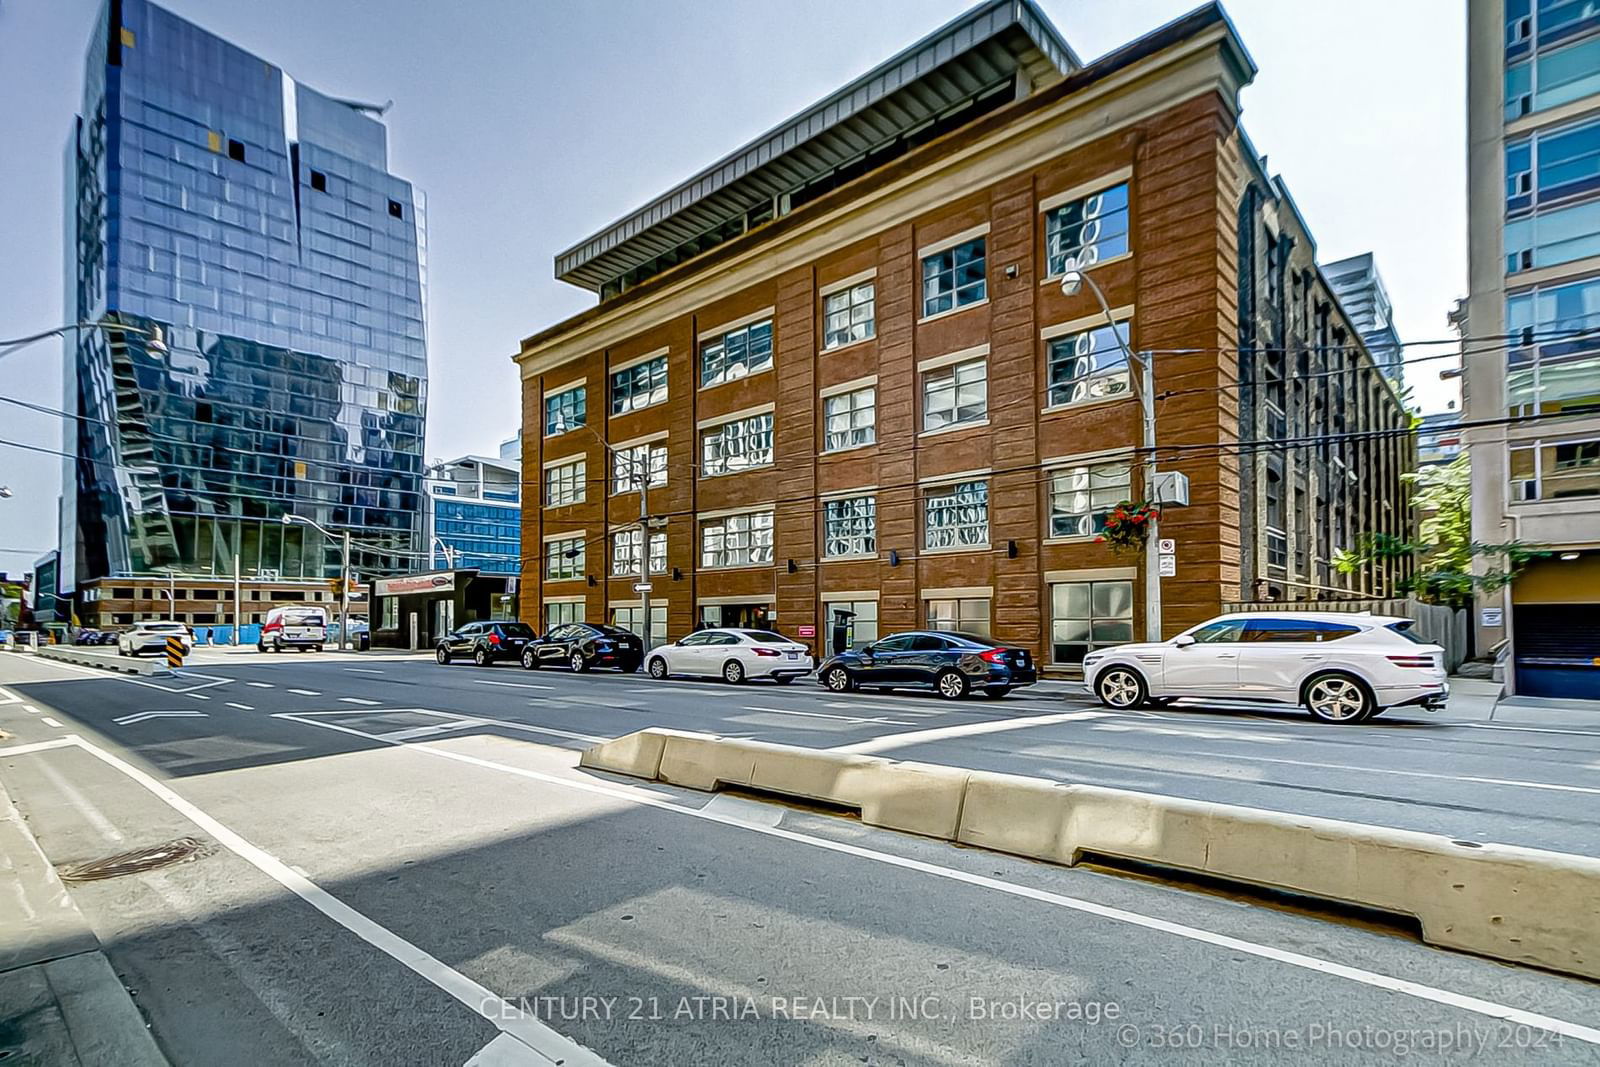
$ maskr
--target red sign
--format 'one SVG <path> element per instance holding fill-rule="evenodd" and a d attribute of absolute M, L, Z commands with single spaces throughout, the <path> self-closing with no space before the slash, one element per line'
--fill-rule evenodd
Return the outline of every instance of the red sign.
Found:
<path fill-rule="evenodd" d="M 799 625 L 796 629 L 797 636 L 802 637 L 810 637 L 814 638 L 816 635 L 816 627 L 811 625 Z"/>

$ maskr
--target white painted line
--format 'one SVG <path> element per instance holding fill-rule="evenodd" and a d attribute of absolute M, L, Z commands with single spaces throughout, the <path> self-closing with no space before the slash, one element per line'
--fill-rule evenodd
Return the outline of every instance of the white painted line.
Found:
<path fill-rule="evenodd" d="M 71 736 L 46 741 L 0 748 L 0 757 L 25 755 L 36 752 L 66 747 L 76 747 L 78 742 Z"/>
<path fill-rule="evenodd" d="M 42 722 L 46 725 L 53 728 L 62 728 L 62 723 L 52 717 L 46 716 L 42 718 Z"/>
<path fill-rule="evenodd" d="M 159 718 L 194 718 L 207 717 L 205 713 L 196 710 L 182 709 L 158 710 L 135 713 L 116 718 L 113 721 L 121 725 L 131 725 Z"/>
<path fill-rule="evenodd" d="M 322 695 L 317 691 L 294 688 L 289 688 L 287 692 L 298 695 L 307 696 L 317 696 Z"/>
<path fill-rule="evenodd" d="M 226 702 L 227 706 L 237 709 L 249 711 L 255 709 L 251 706 L 246 704 L 233 702 Z"/>
<path fill-rule="evenodd" d="M 544 1056 L 506 1033 L 500 1033 L 466 1062 L 465 1067 L 522 1067 L 526 1065 L 541 1065 L 549 1062 Z"/>
<path fill-rule="evenodd" d="M 747 711 L 774 714 L 822 718 L 856 724 L 872 724 L 912 726 L 917 724 L 911 722 L 880 718 L 866 718 L 845 716 L 822 713 L 754 706 L 746 706 L 742 710 Z"/>
<path fill-rule="evenodd" d="M 377 706 L 380 702 L 369 699 L 350 697 L 339 698 L 340 702 L 366 706 Z"/>
<path fill-rule="evenodd" d="M 913 745 L 969 736 L 1031 728 L 1065 722 L 1107 717 L 1108 712 L 1082 711 L 1020 718 L 1012 718 L 929 729 L 889 735 L 854 744 L 834 747 L 831 751 L 858 753 L 874 753 Z"/>
<path fill-rule="evenodd" d="M 41 714 L 38 708 L 30 704 L 23 704 L 22 707 L 25 712 L 36 715 Z"/>
<path fill-rule="evenodd" d="M 420 737 L 430 737 L 451 731 L 471 727 L 479 724 L 471 720 L 464 719 L 457 721 L 409 728 L 378 735 L 379 739 L 391 743 L 411 740 Z"/>
<path fill-rule="evenodd" d="M 20 702 L 21 698 L 4 690 L 0 690 L 0 705 L 2 705 Z"/>
<path fill-rule="evenodd" d="M 256 681 L 252 681 L 245 683 L 249 686 L 257 688 L 269 689 L 274 687 L 273 683 L 268 683 Z"/>
<path fill-rule="evenodd" d="M 1374 773 L 1417 778 L 1587 794 L 1600 796 L 1600 788 L 1466 775 L 1454 775 L 1432 772 L 1353 765 L 1251 755 L 1230 756 L 1217 753 L 1193 753 L 1224 759 L 1290 765 L 1322 769 L 1355 771 L 1364 774 Z"/>
<path fill-rule="evenodd" d="M 212 699 L 208 696 L 203 694 L 190 692 L 184 692 L 180 695 L 184 695 L 194 699 L 203 700 L 207 700 Z"/>
<path fill-rule="evenodd" d="M 422 753 L 567 788 L 603 796 L 769 836 L 1099 917 L 1377 988 L 1600 1045 L 1600 1029 L 1361 968 L 1354 967 L 1098 903 L 854 845 L 749 822 L 712 811 L 685 806 L 669 798 L 640 789 L 562 777 L 421 744 L 402 746 L 409 752 Z M 297 720 L 378 741 L 373 734 L 328 722 Z"/>
<path fill-rule="evenodd" d="M 381 675 L 386 673 L 380 670 L 361 668 L 349 668 L 347 667 L 342 669 L 348 672 Z"/>
<path fill-rule="evenodd" d="M 343 927 L 447 993 L 542 1058 L 531 1062 L 579 1067 L 608 1067 L 606 1061 L 532 1017 L 527 1013 L 340 900 L 278 858 L 261 849 L 142 770 L 74 734 L 69 740 L 85 751 L 131 778 L 224 846 Z"/>
<path fill-rule="evenodd" d="M 529 689 L 553 691 L 556 687 L 547 685 L 524 683 L 515 683 L 489 680 L 475 679 L 476 684 Z"/>

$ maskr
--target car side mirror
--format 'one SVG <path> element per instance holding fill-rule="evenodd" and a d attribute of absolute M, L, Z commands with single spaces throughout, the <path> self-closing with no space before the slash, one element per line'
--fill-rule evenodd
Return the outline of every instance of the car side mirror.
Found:
<path fill-rule="evenodd" d="M 1192 635 L 1186 634 L 1182 634 L 1173 639 L 1173 646 L 1180 648 L 1187 647 L 1196 643 L 1195 639 Z"/>

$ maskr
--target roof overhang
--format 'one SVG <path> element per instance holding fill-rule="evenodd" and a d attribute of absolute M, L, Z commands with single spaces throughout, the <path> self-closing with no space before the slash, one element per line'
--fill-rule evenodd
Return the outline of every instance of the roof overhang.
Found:
<path fill-rule="evenodd" d="M 986 0 L 829 96 L 703 170 L 656 199 L 556 256 L 555 277 L 593 291 L 663 257 L 687 258 L 706 245 L 743 231 L 753 217 L 785 211 L 783 198 L 813 182 L 857 165 L 980 99 L 1011 93 L 1008 100 L 1057 81 L 1083 64 L 1033 0 Z"/>

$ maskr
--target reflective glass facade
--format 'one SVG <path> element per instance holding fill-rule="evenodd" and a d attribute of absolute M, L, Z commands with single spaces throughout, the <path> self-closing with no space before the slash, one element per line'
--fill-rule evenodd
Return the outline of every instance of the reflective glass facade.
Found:
<path fill-rule="evenodd" d="M 435 537 L 451 549 L 455 568 L 475 568 L 483 573 L 516 574 L 520 573 L 520 552 L 521 536 L 520 507 L 516 504 L 498 504 L 488 500 L 468 500 L 454 501 L 437 497 L 433 500 Z M 440 547 L 434 544 L 433 565 L 438 568 L 447 564 Z"/>
<path fill-rule="evenodd" d="M 65 449 L 76 455 L 63 509 L 62 588 L 96 577 L 173 567 L 187 574 L 231 574 L 235 552 L 245 573 L 294 577 L 336 574 L 338 547 L 307 527 L 281 524 L 290 511 L 354 534 L 353 565 L 362 573 L 411 570 L 421 546 L 423 429 L 426 403 L 426 242 L 423 198 L 387 169 L 386 129 L 365 110 L 307 89 L 268 63 L 143 0 L 111 0 L 102 10 L 87 61 L 84 102 L 68 145 L 68 305 L 81 321 L 121 322 L 144 332 L 159 326 L 164 346 L 132 331 L 85 330 L 68 345 L 66 401 L 79 417 Z"/>

